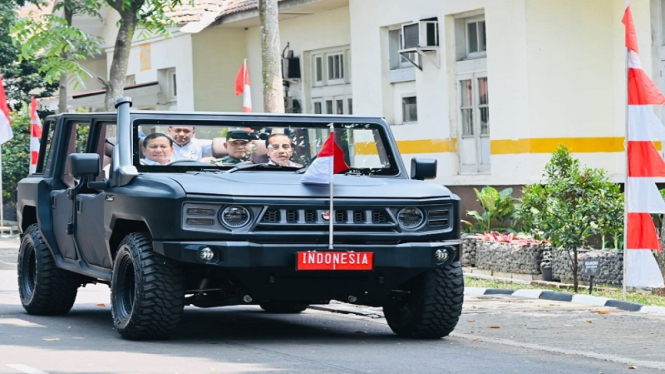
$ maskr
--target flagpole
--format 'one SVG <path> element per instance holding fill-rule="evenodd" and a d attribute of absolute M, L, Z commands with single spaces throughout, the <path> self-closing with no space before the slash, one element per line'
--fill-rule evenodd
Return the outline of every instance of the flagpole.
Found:
<path fill-rule="evenodd" d="M 330 169 L 329 173 L 330 177 L 329 192 L 329 210 L 330 214 L 329 225 L 329 244 L 328 249 L 333 250 L 333 222 L 336 217 L 333 208 L 333 185 L 334 169 L 335 161 L 334 163 L 335 152 L 333 152 L 332 157 L 332 161 L 330 164 Z M 334 123 L 329 124 L 330 129 L 329 136 L 334 136 Z"/>
<path fill-rule="evenodd" d="M 4 236 L 4 205 L 3 190 L 2 183 L 3 185 L 2 174 L 2 169 L 3 171 L 2 162 L 2 147 L 0 143 L 0 236 Z M 11 235 L 11 231 L 10 229 L 10 233 Z"/>
<path fill-rule="evenodd" d="M 628 211 L 627 207 L 628 189 L 628 167 L 629 163 L 628 154 L 628 137 L 629 133 L 628 122 L 628 110 L 629 106 L 628 99 L 628 86 L 627 88 L 629 65 L 629 58 L 630 50 L 626 47 L 625 64 L 625 77 L 624 82 L 626 82 L 625 99 L 625 135 L 624 139 L 625 159 L 625 168 L 624 191 L 624 220 L 623 243 L 623 269 L 622 292 L 623 300 L 626 301 L 627 262 L 627 244 L 628 226 L 627 221 Z"/>

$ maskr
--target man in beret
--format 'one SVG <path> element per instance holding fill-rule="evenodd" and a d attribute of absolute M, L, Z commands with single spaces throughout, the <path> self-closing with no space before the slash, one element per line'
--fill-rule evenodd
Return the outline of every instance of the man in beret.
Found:
<path fill-rule="evenodd" d="M 219 166 L 234 165 L 249 160 L 254 147 L 253 141 L 256 137 L 248 131 L 242 130 L 234 130 L 228 132 L 224 146 L 228 151 L 228 155 L 219 159 L 212 160 L 211 163 Z"/>

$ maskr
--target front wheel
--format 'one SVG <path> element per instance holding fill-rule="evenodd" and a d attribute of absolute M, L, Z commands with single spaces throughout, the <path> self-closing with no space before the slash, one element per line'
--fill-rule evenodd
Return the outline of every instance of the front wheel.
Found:
<path fill-rule="evenodd" d="M 114 265 L 111 284 L 111 290 L 112 314 L 114 326 L 123 338 L 134 340 L 149 340 L 166 338 L 179 324 L 184 308 L 185 282 L 184 273 L 177 263 L 152 251 L 151 237 L 146 233 L 133 233 L 126 236 L 120 244 Z"/>
<path fill-rule="evenodd" d="M 398 335 L 413 338 L 439 338 L 447 336 L 453 331 L 459 320 L 462 310 L 464 291 L 464 285 L 462 269 L 459 261 L 455 263 L 430 270 L 412 281 L 393 299 L 383 307 L 385 317 L 391 329 Z"/>
<path fill-rule="evenodd" d="M 58 268 L 49 249 L 43 240 L 37 224 L 33 224 L 27 229 L 22 238 L 19 250 L 17 271 L 18 275 L 18 285 L 21 302 L 24 308 L 29 314 L 42 315 L 60 315 L 68 313 L 74 304 L 80 283 L 77 274 Z"/>

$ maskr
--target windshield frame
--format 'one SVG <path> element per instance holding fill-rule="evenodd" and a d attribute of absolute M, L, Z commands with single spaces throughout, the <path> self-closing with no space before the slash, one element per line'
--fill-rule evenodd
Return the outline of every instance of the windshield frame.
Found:
<path fill-rule="evenodd" d="M 180 173 L 196 171 L 209 171 L 218 172 L 230 170 L 233 166 L 202 165 L 195 163 L 191 165 L 140 165 L 140 141 L 138 128 L 142 125 L 150 126 L 154 125 L 167 126 L 171 125 L 190 126 L 212 126 L 259 129 L 272 128 L 286 128 L 329 129 L 331 122 L 336 130 L 354 128 L 375 130 L 374 136 L 380 137 L 380 147 L 377 142 L 377 149 L 381 160 L 386 160 L 389 166 L 384 168 L 351 168 L 347 174 L 358 174 L 362 175 L 398 177 L 403 175 L 404 167 L 401 158 L 394 148 L 394 140 L 384 120 L 378 118 L 349 116 L 281 115 L 217 115 L 205 113 L 174 113 L 170 115 L 148 113 L 134 114 L 132 125 L 132 161 L 139 172 L 162 173 Z M 273 169 L 257 168 L 248 168 L 247 171 L 294 171 L 286 167 Z"/>

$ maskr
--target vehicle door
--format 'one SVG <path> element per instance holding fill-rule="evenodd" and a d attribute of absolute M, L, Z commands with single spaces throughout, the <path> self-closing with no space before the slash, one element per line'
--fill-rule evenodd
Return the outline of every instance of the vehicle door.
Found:
<path fill-rule="evenodd" d="M 55 161 L 49 159 L 54 165 L 54 179 L 51 185 L 50 199 L 53 233 L 62 256 L 66 259 L 77 261 L 79 257 L 76 250 L 73 236 L 74 230 L 73 213 L 74 207 L 73 194 L 79 181 L 70 175 L 69 154 L 77 152 L 84 152 L 87 146 L 90 127 L 90 121 L 71 119 L 65 119 L 65 123 L 58 126 L 64 126 L 60 134 L 65 139 L 64 144 L 59 143 L 61 151 L 54 155 Z M 57 167 L 64 164 L 64 167 Z"/>
<path fill-rule="evenodd" d="M 87 264 L 108 269 L 112 267 L 111 255 L 107 244 L 105 219 L 106 193 L 104 187 L 98 188 L 88 185 L 89 187 L 79 191 L 75 196 L 74 226 L 76 244 L 83 258 Z M 102 121 L 93 121 L 91 128 L 92 132 L 90 138 L 91 146 L 87 152 L 99 154 L 101 173 L 94 178 L 95 182 L 103 182 L 108 179 L 111 171 L 112 150 L 116 140 L 116 124 Z"/>

